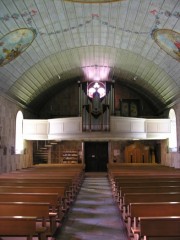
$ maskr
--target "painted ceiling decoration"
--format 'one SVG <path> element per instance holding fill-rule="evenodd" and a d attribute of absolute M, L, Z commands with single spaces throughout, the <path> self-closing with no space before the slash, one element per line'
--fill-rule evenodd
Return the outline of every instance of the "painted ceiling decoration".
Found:
<path fill-rule="evenodd" d="M 36 34 L 35 30 L 34 29 L 26 28 L 20 28 L 22 29 L 17 29 L 8 33 L 0 39 L 0 66 L 2 66 L 8 63 L 13 60 L 17 57 L 29 47 L 32 43 L 35 38 Z"/>
<path fill-rule="evenodd" d="M 153 37 L 154 39 L 159 46 L 171 56 L 180 61 L 180 33 L 167 29 L 160 29 L 155 31 L 154 30 Z"/>
<path fill-rule="evenodd" d="M 116 83 L 122 83 L 148 97 L 160 110 L 180 101 L 180 64 L 179 57 L 180 11 L 180 0 L 125 0 L 121 1 L 111 0 L 19 0 L 0 0 L 0 93 L 8 96 L 26 106 L 43 106 L 46 100 L 56 91 L 71 82 L 79 80 L 98 79 L 103 82 L 105 77 L 108 81 L 114 79 Z M 21 33 L 23 28 L 26 33 Z"/>
<path fill-rule="evenodd" d="M 124 0 L 63 0 L 66 1 L 77 3 L 108 3 L 122 1 L 126 1 Z"/>

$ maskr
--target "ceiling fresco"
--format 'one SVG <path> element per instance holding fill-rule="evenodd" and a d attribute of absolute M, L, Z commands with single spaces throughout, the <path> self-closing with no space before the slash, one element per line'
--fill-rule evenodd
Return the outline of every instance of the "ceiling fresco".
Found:
<path fill-rule="evenodd" d="M 28 107 L 43 106 L 48 96 L 73 81 L 82 80 L 90 80 L 91 74 L 90 70 L 95 71 L 97 68 L 100 73 L 102 69 L 108 70 L 106 80 L 113 80 L 126 85 L 150 99 L 154 105 L 160 109 L 168 107 L 180 101 L 180 0 L 126 0 L 122 1 L 90 0 L 10 0 L 0 0 L 0 93 L 9 97 Z"/>
<path fill-rule="evenodd" d="M 126 1 L 124 0 L 63 0 L 66 1 L 78 3 L 109 3 L 121 1 Z"/>
<path fill-rule="evenodd" d="M 1 45 L 0 52 L 0 66 L 2 66 L 8 63 L 13 60 L 17 57 L 24 51 L 28 48 L 33 41 L 36 35 L 34 30 L 26 28 L 22 28 L 24 29 L 18 29 L 8 33 L 7 35 L 3 36 L 0 40 L 0 47 Z"/>
<path fill-rule="evenodd" d="M 171 56 L 180 61 L 180 33 L 167 29 L 160 29 L 155 31 L 154 30 L 153 37 L 154 39 L 159 46 Z"/>

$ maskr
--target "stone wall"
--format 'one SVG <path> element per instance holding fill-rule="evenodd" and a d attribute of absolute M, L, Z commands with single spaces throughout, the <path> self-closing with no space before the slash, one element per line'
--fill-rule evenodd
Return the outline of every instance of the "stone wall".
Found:
<path fill-rule="evenodd" d="M 18 111 L 21 110 L 23 114 L 24 117 L 30 118 L 30 114 L 25 110 L 19 106 L 15 103 L 8 99 L 3 96 L 0 96 L 0 173 L 2 173 L 14 171 L 18 169 L 26 168 L 32 166 L 32 143 L 27 141 L 25 143 L 25 149 L 24 154 L 15 154 L 15 142 L 16 116 Z"/>

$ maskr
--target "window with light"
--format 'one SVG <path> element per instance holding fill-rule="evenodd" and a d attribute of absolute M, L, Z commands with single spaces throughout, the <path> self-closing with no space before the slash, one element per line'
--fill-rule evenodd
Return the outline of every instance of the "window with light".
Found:
<path fill-rule="evenodd" d="M 16 133 L 15 148 L 15 153 L 18 154 L 22 154 L 23 152 L 24 146 L 23 131 L 23 115 L 21 111 L 18 111 L 16 118 Z"/>
<path fill-rule="evenodd" d="M 174 109 L 172 109 L 169 111 L 170 125 L 170 129 L 171 131 L 169 139 L 169 151 L 172 152 L 177 152 L 177 132 L 176 119 L 176 115 Z"/>
<path fill-rule="evenodd" d="M 94 93 L 97 92 L 99 93 L 100 97 L 101 98 L 102 98 L 106 95 L 106 91 L 105 84 L 101 82 L 92 82 L 88 85 L 88 89 L 87 93 L 88 91 L 88 96 L 91 98 L 93 98 Z"/>

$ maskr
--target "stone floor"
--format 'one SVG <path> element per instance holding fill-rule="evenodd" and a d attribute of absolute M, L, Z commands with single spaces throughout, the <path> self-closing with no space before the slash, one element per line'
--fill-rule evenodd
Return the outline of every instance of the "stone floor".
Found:
<path fill-rule="evenodd" d="M 128 240 L 126 229 L 117 206 L 116 205 L 113 200 L 110 185 L 106 174 L 93 174 L 89 173 L 91 174 L 86 174 L 86 176 L 76 201 L 70 210 L 67 216 L 60 231 L 56 237 L 57 240 L 120 240 Z"/>

